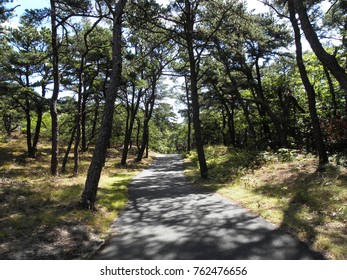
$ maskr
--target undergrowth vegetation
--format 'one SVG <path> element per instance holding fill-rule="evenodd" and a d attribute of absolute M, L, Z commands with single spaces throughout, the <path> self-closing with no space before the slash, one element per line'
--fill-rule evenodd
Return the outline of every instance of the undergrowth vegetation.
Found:
<path fill-rule="evenodd" d="M 7 143 L 0 143 L 0 201 L 0 259 L 54 258 L 65 259 L 88 257 L 92 250 L 86 242 L 94 238 L 99 244 L 108 235 L 110 226 L 127 201 L 127 186 L 132 178 L 150 162 L 132 163 L 125 168 L 118 165 L 119 160 L 119 153 L 111 149 L 100 181 L 96 205 L 97 211 L 80 210 L 76 207 L 83 190 L 87 170 L 91 157 L 91 153 L 86 153 L 81 156 L 81 171 L 78 177 L 71 177 L 72 171 L 68 169 L 66 173 L 57 177 L 51 177 L 49 170 L 50 159 L 48 146 L 42 149 L 37 159 L 28 159 L 25 154 L 25 143 L 20 139 L 14 139 Z M 44 249 L 48 242 L 51 247 Z M 23 249 L 23 244 L 28 244 L 27 248 Z"/>
<path fill-rule="evenodd" d="M 197 184 L 210 189 L 244 206 L 253 212 L 263 217 L 296 236 L 330 259 L 347 259 L 347 178 L 346 159 L 340 156 L 330 158 L 330 164 L 323 170 L 318 170 L 318 160 L 315 156 L 295 150 L 283 149 L 276 152 L 270 151 L 260 152 L 229 149 L 223 146 L 211 146 L 206 148 L 206 154 L 209 170 L 209 180 L 200 180 L 198 170 L 197 157 L 194 152 L 187 156 L 185 160 L 187 176 Z"/>

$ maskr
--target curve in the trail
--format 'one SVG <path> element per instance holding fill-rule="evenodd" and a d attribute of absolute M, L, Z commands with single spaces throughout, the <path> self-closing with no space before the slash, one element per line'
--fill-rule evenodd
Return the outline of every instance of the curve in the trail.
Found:
<path fill-rule="evenodd" d="M 129 187 L 129 202 L 125 209 L 113 226 L 115 234 L 107 241 L 105 246 L 95 254 L 94 259 L 171 259 L 175 260 L 182 259 L 192 260 L 197 259 L 315 259 L 321 257 L 292 236 L 279 230 L 275 226 L 252 214 L 240 206 L 218 195 L 206 191 L 189 183 L 183 173 L 183 164 L 180 155 L 159 155 L 150 168 L 140 173 L 133 181 Z"/>

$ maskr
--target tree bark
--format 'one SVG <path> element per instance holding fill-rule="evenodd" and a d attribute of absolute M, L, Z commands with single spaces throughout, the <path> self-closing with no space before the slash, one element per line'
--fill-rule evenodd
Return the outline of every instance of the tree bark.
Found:
<path fill-rule="evenodd" d="M 44 107 L 43 100 L 39 100 L 41 101 L 38 101 L 36 112 L 37 112 L 37 122 L 36 124 L 34 137 L 32 146 L 35 151 L 35 158 L 38 149 L 37 148 L 40 136 L 41 128 L 42 124 L 42 120 Z M 43 99 L 45 98 L 46 92 L 46 84 L 43 82 L 41 85 L 41 94 Z"/>
<path fill-rule="evenodd" d="M 25 111 L 26 121 L 26 139 L 27 145 L 28 157 L 33 158 L 35 158 L 35 151 L 33 151 L 32 146 L 32 139 L 31 128 L 31 124 L 30 109 L 27 109 L 31 107 L 27 107 Z"/>
<path fill-rule="evenodd" d="M 142 94 L 142 93 L 139 92 L 135 102 L 136 88 L 134 83 L 133 85 L 133 90 L 132 103 L 129 109 L 129 114 L 127 122 L 127 127 L 124 140 L 123 150 L 122 154 L 121 165 L 126 165 L 127 158 L 129 149 L 129 145 L 131 145 L 131 138 L 134 124 L 136 116 L 139 106 L 140 102 L 140 98 Z"/>
<path fill-rule="evenodd" d="M 138 151 L 140 148 L 140 138 L 141 126 L 141 122 L 140 118 L 136 118 L 137 125 L 136 140 L 136 144 Z"/>
<path fill-rule="evenodd" d="M 144 153 L 149 139 L 149 132 L 148 123 L 145 119 L 144 121 L 143 133 L 142 136 L 141 145 L 138 150 L 136 161 L 140 162 L 142 160 L 143 156 Z"/>
<path fill-rule="evenodd" d="M 25 106 L 22 106 L 23 110 L 24 109 L 26 120 L 26 133 L 27 147 L 28 157 L 33 158 L 37 157 L 36 156 L 36 153 L 32 146 L 32 142 L 31 123 L 31 117 L 30 113 L 31 109 L 30 110 L 31 104 L 30 105 L 29 95 L 30 93 L 26 90 L 24 91 L 25 95 Z M 25 76 L 26 80 L 25 85 L 28 89 L 30 87 L 29 76 L 29 68 L 27 65 L 26 70 L 26 74 Z"/>
<path fill-rule="evenodd" d="M 88 170 L 88 172 L 84 190 L 81 197 L 81 206 L 84 208 L 94 209 L 94 205 L 97 193 L 101 172 L 105 162 L 108 144 L 111 133 L 114 110 L 114 105 L 118 90 L 121 83 L 122 53 L 121 55 L 122 43 L 122 16 L 126 2 L 126 0 L 119 0 L 113 8 L 109 3 L 109 8 L 112 13 L 113 19 L 113 26 L 112 55 L 113 59 L 112 64 L 112 70 L 109 89 L 106 96 L 104 113 L 103 118 L 99 132 L 98 139 L 93 154 L 92 160 Z"/>
<path fill-rule="evenodd" d="M 268 102 L 265 99 L 264 92 L 262 84 L 261 74 L 260 69 L 259 63 L 259 59 L 258 55 L 255 59 L 256 74 L 257 80 L 257 88 L 256 93 L 257 91 L 258 98 L 262 99 L 264 102 Z M 259 109 L 259 113 L 261 117 L 262 121 L 263 131 L 267 138 L 271 141 L 271 134 L 269 125 L 264 119 L 266 115 L 266 113 L 263 105 L 261 104 L 260 103 Z"/>
<path fill-rule="evenodd" d="M 234 111 L 233 107 L 230 111 L 230 109 L 226 101 L 226 100 L 223 99 L 223 97 L 219 97 L 221 98 L 222 105 L 223 105 L 226 112 L 227 118 L 227 122 L 229 133 L 230 141 L 227 141 L 230 143 L 225 143 L 229 145 L 230 144 L 234 147 L 236 147 L 235 127 L 234 122 Z"/>
<path fill-rule="evenodd" d="M 74 163 L 73 176 L 77 177 L 79 169 L 79 154 L 81 139 L 82 141 L 83 150 L 87 149 L 86 148 L 85 131 L 85 117 L 86 111 L 85 113 L 86 101 L 86 88 L 84 78 L 84 73 L 86 61 L 86 58 L 90 50 L 88 43 L 88 37 L 95 28 L 101 20 L 101 16 L 92 26 L 89 30 L 87 30 L 83 37 L 84 41 L 85 51 L 82 53 L 79 66 L 78 73 L 78 97 L 77 104 L 76 127 L 76 132 L 74 150 Z"/>
<path fill-rule="evenodd" d="M 57 32 L 56 5 L 56 0 L 50 0 L 51 12 L 52 50 L 53 79 L 54 83 L 53 88 L 53 92 L 51 100 L 50 109 L 51 118 L 52 124 L 52 130 L 51 139 L 52 143 L 51 156 L 51 165 L 50 169 L 53 176 L 58 176 L 58 165 L 59 143 L 59 135 L 58 120 L 57 103 L 59 92 L 59 77 L 60 79 L 59 70 L 59 60 Z"/>
<path fill-rule="evenodd" d="M 37 121 L 36 123 L 34 136 L 33 141 L 32 148 L 35 152 L 35 158 L 36 156 L 37 150 L 37 146 L 39 141 L 41 129 L 42 120 L 43 112 L 41 105 L 38 105 L 37 112 Z"/>
<path fill-rule="evenodd" d="M 298 13 L 301 24 L 301 27 L 304 32 L 306 38 L 315 54 L 325 67 L 327 67 L 331 73 L 336 79 L 345 92 L 346 100 L 347 98 L 347 75 L 344 68 L 340 66 L 335 56 L 328 53 L 323 47 L 308 17 L 306 9 L 302 0 L 290 0 L 289 2 L 293 5 L 297 13 Z M 347 104 L 346 106 L 346 116 L 347 114 Z"/>
<path fill-rule="evenodd" d="M 191 106 L 189 96 L 189 90 L 188 79 L 185 75 L 185 87 L 186 91 L 187 109 L 187 118 L 188 122 L 187 135 L 187 153 L 190 153 L 191 149 Z"/>
<path fill-rule="evenodd" d="M 86 127 L 86 122 L 87 116 L 86 107 L 87 99 L 86 90 L 84 90 L 84 93 L 82 97 L 81 116 L 81 151 L 83 152 L 87 151 L 87 144 Z"/>
<path fill-rule="evenodd" d="M 82 110 L 83 80 L 84 59 L 84 57 L 82 54 L 82 58 L 80 63 L 79 74 L 78 98 L 77 103 L 77 111 L 75 123 L 76 129 L 75 137 L 74 150 L 74 164 L 73 175 L 75 178 L 78 174 L 79 164 L 79 149 L 81 137 L 81 128 Z"/>
<path fill-rule="evenodd" d="M 203 139 L 202 137 L 200 119 L 200 112 L 198 89 L 198 72 L 197 67 L 198 59 L 195 58 L 193 42 L 194 22 L 195 15 L 191 9 L 191 4 L 189 0 L 185 0 L 185 7 L 187 18 L 185 23 L 186 43 L 188 52 L 189 60 L 190 75 L 191 91 L 191 96 L 193 119 L 193 125 L 195 133 L 195 142 L 198 158 L 200 168 L 200 172 L 201 178 L 208 178 L 208 169 L 205 156 Z"/>
<path fill-rule="evenodd" d="M 152 83 L 152 91 L 148 100 L 145 105 L 145 115 L 143 123 L 143 131 L 141 147 L 139 148 L 137 157 L 136 161 L 141 161 L 143 157 L 146 147 L 148 147 L 149 137 L 149 122 L 152 116 L 154 106 L 155 102 L 157 81 L 155 76 L 154 79 Z"/>
<path fill-rule="evenodd" d="M 309 80 L 304 63 L 303 58 L 302 50 L 301 37 L 300 31 L 295 15 L 295 9 L 293 4 L 290 0 L 288 3 L 288 7 L 290 15 L 290 20 L 292 24 L 294 32 L 296 48 L 296 58 L 301 78 L 305 88 L 308 96 L 309 108 L 310 115 L 313 129 L 313 132 L 315 139 L 319 156 L 319 160 L 320 166 L 322 166 L 328 163 L 328 157 L 326 151 L 325 145 L 319 122 L 319 120 L 316 108 L 315 92 L 313 87 Z"/>
<path fill-rule="evenodd" d="M 237 83 L 233 77 L 231 76 L 232 71 L 228 63 L 225 53 L 223 53 L 223 50 L 218 41 L 215 41 L 215 44 L 218 50 L 218 55 L 219 53 L 220 60 L 223 64 L 224 65 L 225 71 L 231 82 L 234 89 L 234 93 L 237 100 L 241 106 L 245 117 L 249 128 L 249 132 L 254 142 L 256 149 L 257 147 L 257 136 L 253 123 L 251 119 L 251 115 L 246 104 L 245 103 L 237 87 Z"/>

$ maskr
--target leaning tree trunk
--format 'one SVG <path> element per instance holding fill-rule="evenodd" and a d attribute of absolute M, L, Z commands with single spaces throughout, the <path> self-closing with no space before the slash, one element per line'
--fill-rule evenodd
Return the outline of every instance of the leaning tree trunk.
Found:
<path fill-rule="evenodd" d="M 26 121 L 26 137 L 27 147 L 28 157 L 33 158 L 35 158 L 35 153 L 32 147 L 32 140 L 31 125 L 30 108 L 29 110 L 28 107 L 25 109 Z"/>
<path fill-rule="evenodd" d="M 81 56 L 80 63 L 78 71 L 78 98 L 77 103 L 76 126 L 76 132 L 74 148 L 74 163 L 73 176 L 77 176 L 79 171 L 80 159 L 79 160 L 80 154 L 80 144 L 82 139 L 82 145 L 84 150 L 86 149 L 85 132 L 85 126 L 86 88 L 84 81 L 84 71 L 86 67 L 86 58 L 90 50 L 88 43 L 88 36 L 95 28 L 101 20 L 101 16 L 83 36 L 85 50 Z"/>
<path fill-rule="evenodd" d="M 76 123 L 73 129 L 72 128 L 70 139 L 68 143 L 67 149 L 66 149 L 62 164 L 61 170 L 62 171 L 60 172 L 64 174 L 66 171 L 66 166 L 68 161 L 68 157 L 71 150 L 72 145 L 75 137 L 76 127 Z"/>
<path fill-rule="evenodd" d="M 228 63 L 228 58 L 227 60 L 224 52 L 223 54 L 223 50 L 218 41 L 215 42 L 220 58 L 220 59 L 224 66 L 225 70 L 226 73 L 232 83 L 234 90 L 235 88 L 234 93 L 238 103 L 240 104 L 244 114 L 247 123 L 249 128 L 250 135 L 254 142 L 256 148 L 258 148 L 257 145 L 257 136 L 253 123 L 251 119 L 251 115 L 249 110 L 247 104 L 245 104 L 244 100 L 241 95 L 241 94 L 237 88 L 238 88 L 237 84 L 235 80 L 231 75 L 232 71 Z"/>
<path fill-rule="evenodd" d="M 328 53 L 323 47 L 311 23 L 307 13 L 306 9 L 302 0 L 290 0 L 288 4 L 292 5 L 298 14 L 300 19 L 301 27 L 304 32 L 306 38 L 315 54 L 325 67 L 327 67 L 331 73 L 336 79 L 345 92 L 346 100 L 347 98 L 347 74 L 344 68 L 340 66 L 335 56 Z M 347 102 L 346 104 L 346 116 L 347 114 Z"/>
<path fill-rule="evenodd" d="M 34 137 L 32 146 L 36 153 L 38 149 L 37 148 L 40 137 L 40 135 L 42 123 L 43 112 L 44 104 L 43 104 L 46 93 L 46 86 L 44 83 L 41 85 L 42 97 L 43 99 L 39 101 L 38 105 L 37 106 L 37 122 L 36 124 Z"/>
<path fill-rule="evenodd" d="M 40 136 L 42 122 L 42 118 L 43 114 L 42 105 L 40 104 L 37 109 L 37 121 L 36 123 L 34 136 L 33 141 L 32 148 L 35 152 L 35 158 L 37 153 L 37 148 Z"/>
<path fill-rule="evenodd" d="M 318 152 L 319 156 L 319 160 L 320 166 L 328 163 L 328 158 L 319 122 L 319 120 L 316 108 L 315 92 L 313 87 L 309 80 L 305 67 L 303 60 L 300 30 L 295 16 L 295 10 L 293 5 L 291 1 L 289 1 L 288 6 L 290 14 L 290 19 L 293 27 L 295 39 L 296 49 L 296 57 L 297 63 L 302 81 L 306 90 L 308 96 L 309 108 L 310 115 L 313 129 L 313 134 L 314 134 Z"/>
<path fill-rule="evenodd" d="M 126 2 L 126 0 L 119 0 L 116 4 L 114 8 L 109 3 L 109 8 L 112 12 L 113 20 L 113 34 L 112 55 L 113 59 L 112 66 L 112 70 L 109 89 L 106 96 L 104 114 L 98 136 L 98 139 L 93 154 L 92 160 L 88 170 L 88 172 L 84 190 L 81 197 L 81 207 L 84 208 L 94 209 L 94 205 L 97 193 L 98 185 L 100 178 L 101 172 L 105 162 L 107 150 L 111 133 L 114 109 L 114 105 L 118 89 L 121 83 L 121 77 L 122 57 L 121 53 L 122 33 L 122 16 Z"/>

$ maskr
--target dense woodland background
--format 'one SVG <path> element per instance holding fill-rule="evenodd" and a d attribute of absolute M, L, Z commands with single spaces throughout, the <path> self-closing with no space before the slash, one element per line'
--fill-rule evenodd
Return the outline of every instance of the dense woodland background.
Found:
<path fill-rule="evenodd" d="M 1 142 L 25 136 L 27 158 L 40 158 L 45 143 L 50 142 L 50 172 L 52 176 L 68 172 L 77 177 L 80 170 L 80 158 L 85 153 L 93 151 L 81 201 L 81 207 L 94 208 L 100 174 L 104 165 L 108 147 L 121 152 L 120 164 L 126 166 L 130 153 L 139 162 L 148 156 L 148 150 L 160 153 L 187 153 L 196 151 L 200 175 L 204 179 L 210 176 L 204 146 L 223 145 L 230 149 L 256 152 L 265 151 L 292 151 L 316 154 L 319 160 L 319 168 L 324 168 L 332 155 L 344 158 L 347 145 L 347 1 L 339 0 L 280 1 L 268 0 L 260 1 L 270 7 L 270 13 L 256 14 L 245 1 L 231 0 L 181 0 L 162 5 L 153 0 L 126 1 L 104 0 L 50 0 L 50 7 L 38 10 L 28 10 L 21 16 L 19 25 L 15 27 L 6 24 L 16 10 L 9 0 L 0 0 L 0 88 Z M 74 167 L 67 171 L 68 160 Z"/>

